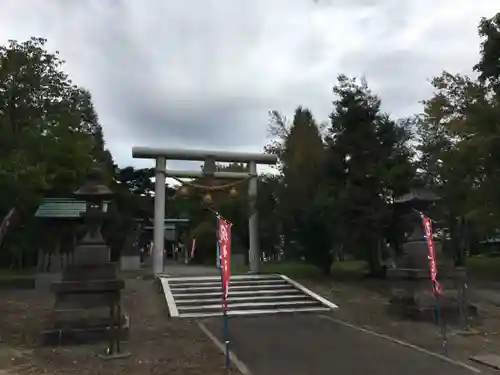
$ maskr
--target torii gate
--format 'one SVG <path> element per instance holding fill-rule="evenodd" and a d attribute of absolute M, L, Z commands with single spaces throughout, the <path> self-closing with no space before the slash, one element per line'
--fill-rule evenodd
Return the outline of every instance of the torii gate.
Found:
<path fill-rule="evenodd" d="M 258 228 L 258 217 L 256 209 L 257 189 L 257 164 L 263 164 L 272 165 L 277 163 L 277 156 L 260 153 L 244 153 L 220 151 L 173 149 L 167 149 L 147 147 L 133 147 L 132 152 L 133 158 L 156 159 L 155 174 L 155 194 L 153 240 L 153 266 L 155 275 L 164 272 L 163 260 L 164 244 L 165 193 L 166 183 L 166 177 L 187 178 L 197 178 L 208 175 L 215 178 L 228 179 L 249 179 L 248 195 L 249 209 L 249 260 L 251 273 L 258 273 L 260 269 L 260 254 Z M 248 163 L 248 172 L 218 172 L 207 168 L 203 171 L 182 171 L 166 170 L 166 160 L 204 161 L 206 165 L 211 162 L 233 162 Z"/>

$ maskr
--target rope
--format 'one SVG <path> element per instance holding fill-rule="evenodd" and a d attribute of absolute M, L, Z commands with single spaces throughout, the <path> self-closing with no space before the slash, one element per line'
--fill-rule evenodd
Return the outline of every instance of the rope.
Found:
<path fill-rule="evenodd" d="M 230 221 L 223 217 L 220 213 L 204 203 L 203 204 L 205 208 L 206 209 L 215 214 L 216 217 L 221 219 L 229 223 L 231 223 Z"/>
<path fill-rule="evenodd" d="M 213 186 L 209 186 L 197 184 L 187 181 L 183 181 L 177 177 L 173 177 L 169 176 L 169 177 L 174 179 L 178 182 L 184 185 L 203 190 L 213 191 L 218 190 L 224 190 L 228 188 L 232 187 L 247 181 L 254 176 L 250 175 L 249 176 L 241 180 L 240 180 L 226 184 L 219 185 Z"/>

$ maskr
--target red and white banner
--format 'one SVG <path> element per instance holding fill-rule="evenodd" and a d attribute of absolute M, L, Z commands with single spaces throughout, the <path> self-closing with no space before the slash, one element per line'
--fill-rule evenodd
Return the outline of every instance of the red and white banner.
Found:
<path fill-rule="evenodd" d="M 423 224 L 429 252 L 429 257 L 430 274 L 431 280 L 433 284 L 433 293 L 442 294 L 442 287 L 437 280 L 437 266 L 435 248 L 434 244 L 433 237 L 432 223 L 430 219 L 426 217 L 423 217 Z"/>
<path fill-rule="evenodd" d="M 191 251 L 190 256 L 191 260 L 192 258 L 193 260 L 195 251 L 196 245 L 196 238 L 193 238 L 192 243 Z"/>
<path fill-rule="evenodd" d="M 223 291 L 223 308 L 227 311 L 227 300 L 229 291 L 230 277 L 230 264 L 231 242 L 231 223 L 221 218 L 218 218 L 218 234 L 220 257 L 221 272 Z"/>

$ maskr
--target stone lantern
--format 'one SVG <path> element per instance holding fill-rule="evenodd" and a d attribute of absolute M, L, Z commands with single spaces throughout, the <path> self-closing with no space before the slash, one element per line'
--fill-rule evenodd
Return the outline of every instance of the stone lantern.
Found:
<path fill-rule="evenodd" d="M 397 255 L 395 262 L 395 267 L 387 269 L 387 276 L 391 283 L 391 306 L 402 308 L 403 314 L 412 316 L 416 318 L 435 319 L 435 299 L 431 292 L 432 288 L 430 278 L 428 245 L 424 233 L 421 213 L 425 213 L 440 198 L 430 190 L 424 189 L 415 189 L 404 195 L 395 198 L 394 202 L 398 207 L 408 228 L 402 248 L 402 253 Z M 462 324 L 466 326 L 468 317 L 477 314 L 475 307 L 470 304 L 465 295 L 466 285 L 466 275 L 465 268 L 454 266 L 453 259 L 442 251 L 442 238 L 434 238 L 437 267 L 437 279 L 443 286 L 444 291 L 441 300 L 442 309 L 448 320 L 460 319 Z"/>
<path fill-rule="evenodd" d="M 101 226 L 106 217 L 103 207 L 105 200 L 110 198 L 113 193 L 107 186 L 102 183 L 101 170 L 94 168 L 89 172 L 86 183 L 73 194 L 87 202 L 85 212 L 81 213 L 88 227 L 87 232 L 75 249 L 73 264 L 69 265 L 64 269 L 61 281 L 52 283 L 52 289 L 56 296 L 54 312 L 54 326 L 45 332 L 45 341 L 50 344 L 58 344 L 83 343 L 97 341 L 104 339 L 110 343 L 106 354 L 117 355 L 120 351 L 120 340 L 128 331 L 128 318 L 121 310 L 121 291 L 124 287 L 124 281 L 118 278 L 116 263 L 110 263 L 110 249 L 106 244 L 101 233 Z"/>
<path fill-rule="evenodd" d="M 440 199 L 436 194 L 426 189 L 415 189 L 406 194 L 395 198 L 394 203 L 399 206 L 408 230 L 406 234 L 404 243 L 402 247 L 402 253 L 396 258 L 396 267 L 414 276 L 423 272 L 427 277 L 429 267 L 427 243 L 425 239 L 421 215 L 420 212 L 426 212 L 430 206 Z M 435 241 L 436 253 L 438 260 L 442 260 L 441 240 Z"/>

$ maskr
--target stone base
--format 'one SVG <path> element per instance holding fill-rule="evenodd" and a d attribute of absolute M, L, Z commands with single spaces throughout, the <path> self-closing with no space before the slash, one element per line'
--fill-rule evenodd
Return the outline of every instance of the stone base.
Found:
<path fill-rule="evenodd" d="M 420 321 L 437 322 L 436 309 L 436 302 L 432 296 L 425 296 L 429 298 L 416 298 L 406 295 L 393 295 L 388 306 L 389 313 L 404 318 Z M 459 303 L 456 299 L 444 296 L 439 300 L 441 315 L 442 319 L 448 324 L 457 325 L 470 324 L 473 319 L 477 321 L 478 315 L 478 307 L 469 302 L 465 307 L 465 317 L 463 317 L 460 311 Z M 463 319 L 466 318 L 466 323 Z"/>
<path fill-rule="evenodd" d="M 89 344 L 101 342 L 110 342 L 111 332 L 109 322 L 109 318 L 104 318 L 100 319 L 94 319 L 88 320 L 82 319 L 69 323 L 65 321 L 62 325 L 59 321 L 49 329 L 45 330 L 42 334 L 42 344 L 49 346 L 74 345 L 85 344 Z M 127 314 L 123 314 L 122 320 L 123 324 L 119 332 L 119 340 L 123 341 L 128 339 L 130 330 L 130 321 Z"/>
<path fill-rule="evenodd" d="M 141 269 L 141 265 L 140 256 L 138 255 L 122 255 L 120 258 L 120 269 L 123 270 L 139 270 Z"/>
<path fill-rule="evenodd" d="M 61 281 L 62 276 L 62 272 L 57 272 L 59 273 L 38 273 L 35 277 L 35 287 L 37 290 L 44 291 L 50 291 L 52 283 L 55 282 Z"/>

